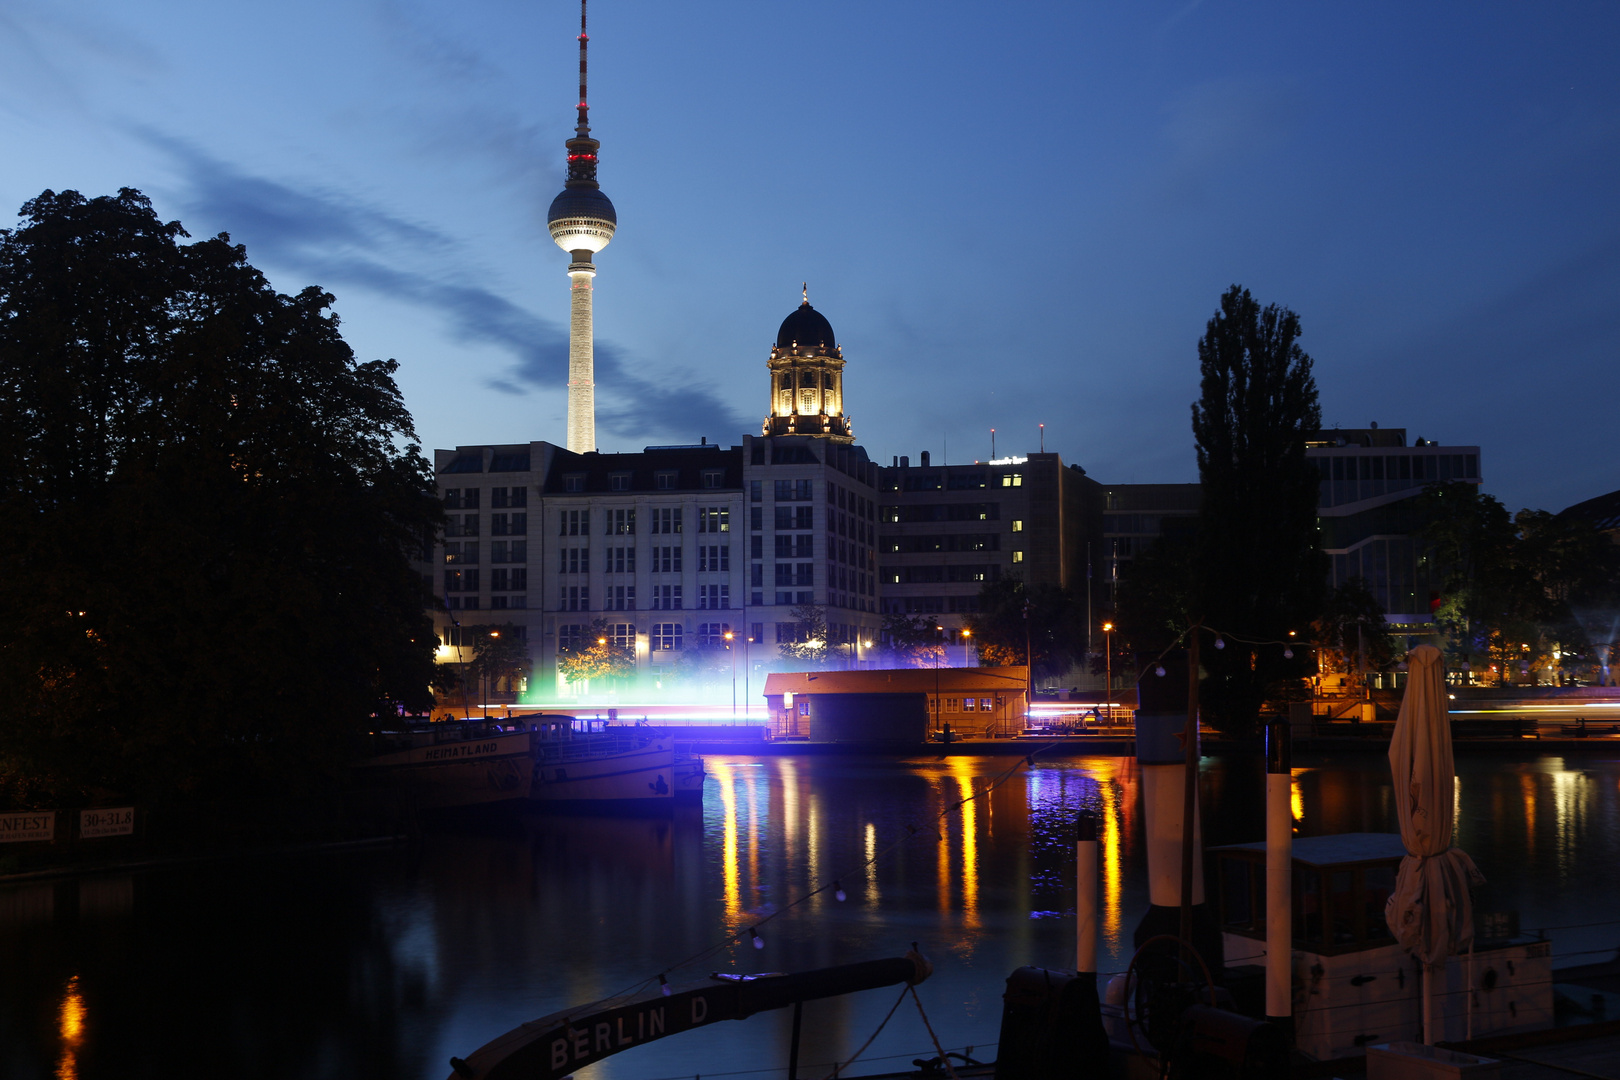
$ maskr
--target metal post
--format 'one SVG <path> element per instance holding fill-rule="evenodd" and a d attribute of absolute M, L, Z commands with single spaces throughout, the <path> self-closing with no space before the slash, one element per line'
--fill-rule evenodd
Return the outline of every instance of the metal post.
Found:
<path fill-rule="evenodd" d="M 1194 625 L 1190 636 L 1189 663 L 1188 712 L 1184 737 L 1185 762 L 1180 889 L 1180 910 L 1179 933 L 1185 951 L 1191 952 L 1192 923 L 1194 848 L 1197 809 L 1199 692 L 1200 642 L 1202 623 Z M 1189 965 L 1193 964 L 1192 955 L 1184 955 L 1183 959 Z"/>
<path fill-rule="evenodd" d="M 1082 810 L 1077 819 L 1076 858 L 1076 912 L 1077 918 L 1076 971 L 1078 975 L 1095 977 L 1097 949 L 1098 863 L 1097 819 L 1090 811 Z"/>
<path fill-rule="evenodd" d="M 1291 870 L 1293 822 L 1291 808 L 1291 761 L 1290 728 L 1287 720 L 1267 724 L 1266 739 L 1267 762 L 1266 793 L 1266 908 L 1265 1013 L 1268 1020 L 1287 1035 L 1292 1035 L 1292 985 Z"/>
<path fill-rule="evenodd" d="M 794 1008 L 790 1044 L 790 1054 L 788 1068 L 788 1080 L 797 1080 L 803 1001 L 795 1001 Z"/>

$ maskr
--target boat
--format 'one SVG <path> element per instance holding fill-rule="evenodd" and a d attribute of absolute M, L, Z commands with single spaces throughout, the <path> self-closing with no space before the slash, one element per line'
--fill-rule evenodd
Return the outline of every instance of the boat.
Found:
<path fill-rule="evenodd" d="M 674 797 L 676 802 L 684 804 L 702 804 L 703 790 L 707 775 L 703 759 L 699 756 L 688 752 L 677 752 L 674 761 Z"/>
<path fill-rule="evenodd" d="M 495 804 L 570 804 L 656 808 L 672 805 L 677 781 L 672 740 L 639 727 L 620 727 L 563 715 L 537 714 L 500 720 L 436 721 L 375 733 L 367 754 L 353 764 L 357 780 L 363 788 L 390 788 L 404 793 L 419 810 Z M 701 765 L 698 761 L 698 785 L 701 792 Z"/>
<path fill-rule="evenodd" d="M 356 779 L 363 788 L 390 787 L 405 793 L 420 810 L 520 801 L 529 797 L 533 783 L 533 733 L 525 727 L 516 728 L 485 721 L 437 721 L 374 734 L 370 754 L 353 763 Z"/>
<path fill-rule="evenodd" d="M 533 782 L 527 797 L 537 804 L 576 804 L 653 809 L 672 806 L 676 789 L 675 754 L 671 737 L 640 725 L 620 726 L 550 714 L 530 718 L 533 738 Z"/>

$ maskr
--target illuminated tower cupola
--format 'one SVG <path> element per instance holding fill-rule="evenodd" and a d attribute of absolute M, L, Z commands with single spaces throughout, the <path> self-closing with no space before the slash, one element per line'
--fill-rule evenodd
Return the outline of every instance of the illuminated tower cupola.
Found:
<path fill-rule="evenodd" d="M 765 435 L 812 435 L 847 443 L 855 441 L 848 418 L 844 413 L 842 379 L 845 362 L 828 320 L 809 304 L 806 285 L 803 302 L 782 323 L 768 362 L 771 383 L 770 410 L 762 428 Z"/>
<path fill-rule="evenodd" d="M 592 294 L 595 271 L 591 256 L 608 245 L 616 230 L 616 213 L 610 200 L 601 191 L 596 176 L 599 142 L 591 138 L 588 120 L 586 0 L 581 0 L 581 17 L 578 112 L 575 136 L 567 141 L 567 177 L 564 190 L 552 201 L 548 214 L 549 231 L 555 242 L 573 258 L 568 270 L 572 288 L 567 411 L 567 449 L 579 454 L 596 450 L 594 402 L 594 359 Z"/>

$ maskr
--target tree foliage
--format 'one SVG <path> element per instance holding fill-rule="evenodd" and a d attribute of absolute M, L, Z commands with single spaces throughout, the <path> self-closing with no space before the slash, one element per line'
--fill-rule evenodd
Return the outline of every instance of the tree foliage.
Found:
<path fill-rule="evenodd" d="M 1356 577 L 1336 587 L 1328 596 L 1321 615 L 1313 623 L 1311 637 L 1321 655 L 1320 670 L 1324 673 L 1348 673 L 1383 670 L 1395 661 L 1395 645 L 1384 617 L 1385 613 L 1364 579 Z"/>
<path fill-rule="evenodd" d="M 973 636 L 981 663 L 987 666 L 1023 666 L 1029 656 L 1036 679 L 1065 677 L 1083 658 L 1086 647 L 1086 622 L 1083 602 L 1071 591 L 1048 583 L 1031 586 L 1017 579 L 1005 578 L 984 584 L 979 595 L 979 610 L 965 620 Z"/>
<path fill-rule="evenodd" d="M 1319 548 L 1316 521 L 1318 474 L 1305 455 L 1307 434 L 1322 425 L 1311 359 L 1299 346 L 1300 322 L 1293 312 L 1273 304 L 1262 308 L 1244 288 L 1234 285 L 1224 294 L 1198 345 L 1202 393 L 1191 411 L 1203 497 L 1198 526 L 1194 612 L 1206 625 L 1254 641 L 1282 641 L 1289 630 L 1302 631 L 1321 610 L 1327 565 Z M 1209 675 L 1203 693 L 1205 711 L 1227 731 L 1250 731 L 1270 688 L 1301 670 L 1297 662 L 1285 661 L 1279 648 L 1203 650 Z"/>
<path fill-rule="evenodd" d="M 1477 671 L 1495 671 L 1498 682 L 1518 681 L 1556 659 L 1568 666 L 1597 660 L 1588 654 L 1611 644 L 1620 600 L 1620 551 L 1590 521 L 1525 509 L 1512 516 L 1498 500 L 1467 483 L 1449 482 L 1431 485 L 1418 497 L 1425 525 L 1421 533 L 1437 565 L 1443 586 L 1434 611 L 1453 665 L 1466 662 Z"/>
<path fill-rule="evenodd" d="M 793 641 L 780 643 L 777 649 L 783 658 L 808 666 L 821 667 L 826 664 L 829 648 L 825 609 L 819 605 L 799 605 L 790 610 L 793 617 Z"/>
<path fill-rule="evenodd" d="M 472 639 L 471 669 L 491 687 L 501 680 L 510 682 L 528 677 L 533 665 L 529 645 L 523 635 L 523 628 L 510 623 L 472 626 L 465 629 Z"/>
<path fill-rule="evenodd" d="M 187 245 L 178 222 L 162 222 L 141 193 L 126 188 L 110 198 L 48 191 L 23 206 L 19 228 L 0 231 L 0 696 L 0 769 L 68 797 L 93 788 L 159 799 L 295 785 L 342 767 L 347 736 L 392 701 L 425 708 L 434 646 L 424 582 L 413 565 L 440 519 L 430 474 L 394 379 L 394 361 L 358 362 L 339 334 L 331 296 L 312 286 L 293 297 L 277 293 L 226 235 Z"/>
<path fill-rule="evenodd" d="M 627 679 L 635 674 L 635 659 L 633 649 L 620 643 L 615 645 L 610 622 L 599 619 L 592 622 L 578 646 L 562 650 L 557 662 L 558 671 L 571 683 L 601 679 Z"/>
<path fill-rule="evenodd" d="M 945 649 L 940 639 L 940 631 L 934 619 L 926 616 L 910 616 L 898 613 L 892 613 L 884 616 L 881 633 L 882 640 L 898 665 L 909 667 L 931 667 L 944 665 Z"/>

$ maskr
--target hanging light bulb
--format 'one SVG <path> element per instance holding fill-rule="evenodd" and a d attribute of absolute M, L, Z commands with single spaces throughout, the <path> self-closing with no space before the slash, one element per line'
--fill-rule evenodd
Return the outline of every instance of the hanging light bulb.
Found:
<path fill-rule="evenodd" d="M 834 896 L 836 901 L 843 902 L 847 899 L 847 895 L 839 881 L 835 880 L 834 884 Z"/>
<path fill-rule="evenodd" d="M 1166 676 L 1166 668 L 1161 664 L 1156 666 L 1155 672 L 1157 676 L 1162 677 Z"/>
<path fill-rule="evenodd" d="M 1285 647 L 1283 654 L 1285 659 L 1293 659 L 1294 655 L 1292 648 Z"/>
<path fill-rule="evenodd" d="M 755 929 L 750 928 L 750 935 L 753 947 L 757 950 L 764 948 L 764 942 Z"/>
<path fill-rule="evenodd" d="M 658 977 L 661 993 L 665 996 L 671 996 L 672 990 L 665 975 L 661 973 Z"/>
<path fill-rule="evenodd" d="M 1226 647 L 1225 645 L 1224 638 L 1217 634 L 1214 645 L 1217 650 L 1222 650 Z"/>

